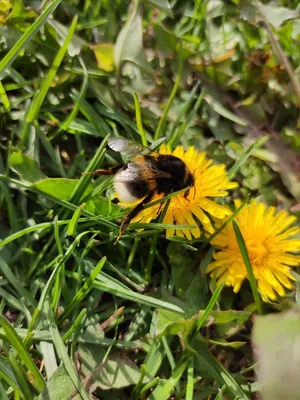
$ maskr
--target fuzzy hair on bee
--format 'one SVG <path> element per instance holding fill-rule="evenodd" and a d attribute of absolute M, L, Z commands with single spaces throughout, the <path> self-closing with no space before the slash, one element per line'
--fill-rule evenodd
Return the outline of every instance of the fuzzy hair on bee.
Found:
<path fill-rule="evenodd" d="M 103 175 L 114 175 L 114 187 L 121 202 L 128 203 L 140 200 L 140 202 L 126 215 L 121 224 L 117 242 L 129 225 L 131 220 L 137 216 L 146 204 L 150 202 L 156 194 L 166 195 L 194 185 L 194 177 L 184 162 L 179 158 L 175 156 L 166 154 L 161 154 L 132 141 L 122 138 L 116 137 L 108 138 L 108 146 L 113 150 L 126 156 L 131 160 L 127 163 L 121 164 L 106 170 L 100 169 L 93 172 L 94 174 Z"/>

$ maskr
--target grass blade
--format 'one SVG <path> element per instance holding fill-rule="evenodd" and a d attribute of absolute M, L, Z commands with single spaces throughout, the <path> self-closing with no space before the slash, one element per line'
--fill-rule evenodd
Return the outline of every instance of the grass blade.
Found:
<path fill-rule="evenodd" d="M 112 287 L 105 283 L 99 281 L 95 281 L 94 287 L 106 292 L 111 293 L 122 298 L 133 301 L 138 303 L 147 305 L 152 307 L 165 309 L 170 311 L 174 311 L 182 314 L 185 312 L 181 308 L 174 304 L 169 303 L 149 296 L 143 295 L 121 287 Z"/>
<path fill-rule="evenodd" d="M 247 271 L 248 277 L 253 295 L 255 302 L 257 311 L 259 314 L 263 314 L 263 312 L 261 300 L 257 287 L 255 278 L 253 272 L 249 256 L 245 242 L 241 232 L 238 225 L 236 221 L 233 221 L 233 226 L 237 242 Z"/>
<path fill-rule="evenodd" d="M 6 392 L 0 380 L 0 398 L 3 400 L 9 400 L 7 396 Z"/>
<path fill-rule="evenodd" d="M 43 377 L 38 369 L 36 365 L 31 358 L 28 352 L 15 330 L 12 326 L 3 315 L 0 315 L 0 323 L 6 335 L 6 340 L 10 342 L 10 343 L 17 352 L 18 355 L 31 373 L 33 378 L 32 383 L 38 392 L 41 392 L 45 386 L 45 382 Z"/>
<path fill-rule="evenodd" d="M 25 145 L 27 138 L 29 125 L 31 124 L 38 114 L 51 85 L 56 75 L 58 69 L 64 57 L 70 43 L 72 39 L 76 26 L 78 20 L 78 16 L 75 16 L 69 29 L 68 34 L 65 41 L 63 45 L 59 50 L 47 75 L 42 82 L 40 89 L 32 102 L 26 116 L 25 121 L 22 128 L 21 137 L 21 145 Z"/>
<path fill-rule="evenodd" d="M 174 369 L 171 377 L 167 380 L 164 383 L 162 380 L 148 398 L 148 400 L 167 400 L 172 392 L 176 384 L 179 380 L 184 372 L 187 366 L 187 360 L 182 363 L 177 365 Z"/>
<path fill-rule="evenodd" d="M 188 129 L 195 117 L 201 104 L 205 94 L 205 90 L 203 88 L 194 106 L 184 122 L 183 122 L 179 128 L 170 138 L 169 144 L 171 148 L 174 148 L 178 143 L 180 139 L 184 132 Z"/>
<path fill-rule="evenodd" d="M 229 223 L 237 216 L 242 209 L 248 202 L 248 198 L 245 198 L 238 208 L 234 211 L 226 221 L 212 234 L 207 238 L 207 242 L 211 242 Z"/>
<path fill-rule="evenodd" d="M 79 58 L 79 61 L 82 66 L 84 72 L 84 76 L 80 92 L 78 98 L 79 99 L 75 102 L 74 107 L 72 111 L 63 122 L 59 125 L 60 129 L 65 130 L 67 130 L 72 122 L 76 117 L 79 111 L 82 99 L 84 100 L 88 85 L 88 76 L 85 64 L 81 58 Z"/>
<path fill-rule="evenodd" d="M 39 302 L 35 310 L 31 321 L 28 330 L 28 334 L 31 333 L 37 323 L 38 317 L 43 307 L 45 301 L 53 285 L 57 275 L 61 268 L 72 254 L 74 250 L 78 244 L 81 238 L 89 232 L 83 232 L 77 236 L 67 250 L 64 255 L 60 258 L 58 262 L 47 282 L 40 297 Z"/>
<path fill-rule="evenodd" d="M 235 163 L 230 169 L 228 172 L 228 176 L 230 180 L 233 179 L 237 171 L 241 166 L 249 157 L 256 146 L 256 143 L 253 143 L 245 152 L 243 156 L 238 160 Z"/>
<path fill-rule="evenodd" d="M 43 341 L 40 344 L 40 350 L 43 356 L 44 366 L 47 378 L 48 380 L 51 377 L 58 367 L 55 353 L 53 344 Z"/>
<path fill-rule="evenodd" d="M 6 278 L 20 295 L 23 297 L 34 307 L 37 305 L 36 301 L 32 296 L 30 292 L 29 292 L 22 286 L 20 281 L 16 278 L 7 264 L 0 256 L 0 268 L 3 274 Z"/>
<path fill-rule="evenodd" d="M 18 55 L 19 53 L 45 23 L 48 17 L 55 9 L 59 4 L 62 0 L 55 0 L 37 19 L 26 31 L 23 35 L 18 41 L 3 58 L 0 63 L 0 78 L 1 76 L 1 72 L 11 64 Z"/>
<path fill-rule="evenodd" d="M 144 130 L 142 120 L 140 103 L 139 102 L 138 96 L 135 92 L 134 94 L 134 98 L 135 108 L 136 119 L 137 125 L 142 141 L 143 146 L 147 147 L 147 143 L 146 134 Z"/>
<path fill-rule="evenodd" d="M 178 56 L 178 68 L 176 77 L 174 85 L 165 109 L 159 121 L 155 134 L 154 139 L 155 141 L 159 139 L 162 135 L 162 131 L 163 131 L 168 114 L 168 113 L 178 90 L 182 75 L 183 69 L 183 61 L 182 46 L 180 46 L 180 50 Z"/>
<path fill-rule="evenodd" d="M 4 87 L 1 81 L 0 82 L 0 97 L 2 101 L 4 108 L 6 111 L 10 111 L 11 106 L 10 103 L 9 99 L 7 95 Z"/>
<path fill-rule="evenodd" d="M 220 387 L 226 386 L 225 392 L 229 399 L 249 400 L 248 396 L 245 393 L 241 387 L 238 383 L 222 364 L 218 362 L 215 358 L 210 352 L 207 345 L 199 335 L 196 339 L 193 346 L 196 350 L 195 369 L 197 364 L 201 364 L 201 369 L 204 368 L 208 372 L 210 377 L 214 379 Z"/>
<path fill-rule="evenodd" d="M 62 339 L 64 342 L 68 342 L 69 339 L 72 335 L 73 334 L 80 329 L 80 327 L 85 319 L 87 313 L 87 309 L 85 308 L 81 310 L 76 319 L 73 323 L 69 330 L 66 332 L 62 338 Z"/>
<path fill-rule="evenodd" d="M 183 117 L 189 108 L 189 107 L 192 102 L 196 92 L 199 88 L 200 84 L 200 82 L 198 81 L 191 91 L 187 98 L 182 105 L 177 117 L 171 130 L 169 134 L 169 140 L 171 141 L 175 133 L 177 127 L 181 122 Z"/>
<path fill-rule="evenodd" d="M 41 230 L 41 231 L 45 229 L 50 228 L 54 225 L 60 226 L 61 225 L 65 225 L 69 224 L 71 220 L 63 220 L 65 221 L 49 222 L 41 223 L 36 225 L 25 228 L 7 237 L 1 241 L 0 242 L 0 247 L 4 246 L 17 239 L 27 234 Z"/>
<path fill-rule="evenodd" d="M 18 384 L 17 380 L 11 365 L 6 357 L 0 355 L 0 377 L 2 381 L 2 379 L 15 390 L 19 390 L 20 388 Z"/>
<path fill-rule="evenodd" d="M 85 170 L 84 173 L 79 180 L 71 196 L 71 198 L 70 202 L 74 204 L 77 204 L 80 200 L 83 194 L 91 179 L 91 175 L 87 174 L 94 171 L 99 165 L 104 157 L 106 144 L 108 135 L 103 140 L 97 151 Z"/>
<path fill-rule="evenodd" d="M 72 236 L 75 237 L 79 218 L 86 204 L 87 203 L 84 203 L 80 205 L 74 213 L 68 225 L 68 229 L 67 232 L 68 236 Z"/>
<path fill-rule="evenodd" d="M 54 319 L 50 305 L 49 301 L 45 301 L 45 311 L 47 315 L 50 322 L 50 326 L 49 329 L 53 338 L 54 344 L 59 357 L 62 361 L 66 370 L 78 392 L 83 400 L 89 400 L 90 398 L 88 394 L 81 383 L 80 377 L 77 374 L 75 370 L 64 343 L 61 337 L 58 329 L 54 321 Z"/>
<path fill-rule="evenodd" d="M 216 289 L 213 294 L 209 302 L 209 303 L 197 323 L 197 328 L 199 331 L 204 324 L 209 315 L 219 298 L 222 290 L 225 284 L 223 281 Z"/>
<path fill-rule="evenodd" d="M 104 265 L 106 261 L 106 257 L 103 257 L 99 262 L 91 274 L 86 281 L 73 298 L 59 318 L 58 320 L 60 325 L 66 318 L 67 318 L 72 311 L 76 308 L 92 289 L 93 288 L 93 284 L 95 280 L 99 274 Z"/>
<path fill-rule="evenodd" d="M 12 367 L 14 371 L 15 376 L 19 384 L 20 389 L 23 395 L 26 400 L 33 400 L 33 397 L 31 393 L 29 383 L 26 378 L 24 372 L 19 364 L 16 359 L 13 353 L 11 351 L 9 354 L 9 360 Z"/>
<path fill-rule="evenodd" d="M 188 361 L 187 376 L 186 396 L 185 399 L 188 400 L 193 400 L 194 386 L 194 358 L 195 357 L 191 356 Z"/>

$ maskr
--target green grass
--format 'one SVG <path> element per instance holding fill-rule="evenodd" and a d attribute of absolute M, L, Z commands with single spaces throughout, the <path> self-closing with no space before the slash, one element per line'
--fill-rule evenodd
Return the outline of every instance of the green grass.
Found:
<path fill-rule="evenodd" d="M 118 1 L 86 0 L 8 1 L 0 3 L 1 45 L 0 84 L 0 399 L 89 399 L 92 393 L 98 399 L 196 399 L 252 399 L 261 388 L 254 371 L 256 360 L 252 353 L 253 314 L 259 313 L 260 327 L 271 312 L 295 307 L 294 290 L 275 303 L 262 305 L 246 244 L 235 218 L 253 197 L 299 216 L 300 191 L 296 155 L 299 150 L 299 9 L 297 1 L 260 2 L 244 8 L 242 2 L 176 1 Z M 164 202 L 160 218 L 148 224 L 134 223 L 114 246 L 125 211 L 115 203 L 111 178 L 91 175 L 94 170 L 124 162 L 125 158 L 107 148 L 108 136 L 125 137 L 157 150 L 163 141 L 173 148 L 179 145 L 196 147 L 216 163 L 225 163 L 229 177 L 240 185 L 219 203 L 231 207 L 236 198 L 242 199 L 241 203 L 215 233 L 191 241 L 178 237 L 165 238 L 165 229 L 175 227 L 163 223 L 164 214 L 177 191 L 146 205 L 145 209 Z M 223 284 L 219 285 L 205 273 L 215 251 L 210 243 L 231 221 L 249 278 L 237 295 Z M 255 337 L 259 345 L 262 334 L 257 326 Z M 180 225 L 181 230 L 190 229 L 192 225 Z M 300 275 L 294 272 L 298 285 Z"/>

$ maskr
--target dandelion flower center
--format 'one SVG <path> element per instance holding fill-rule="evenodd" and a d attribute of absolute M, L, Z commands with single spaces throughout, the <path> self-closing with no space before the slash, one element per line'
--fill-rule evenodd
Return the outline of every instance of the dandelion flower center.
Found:
<path fill-rule="evenodd" d="M 258 266 L 262 264 L 266 259 L 266 257 L 269 251 L 264 242 L 260 243 L 255 240 L 251 239 L 246 241 L 246 247 L 247 247 L 251 263 L 254 264 Z"/>
<path fill-rule="evenodd" d="M 266 208 L 265 204 L 259 203 L 253 200 L 250 204 L 244 207 L 240 212 L 235 219 L 238 224 L 244 239 L 246 245 L 254 275 L 257 281 L 258 288 L 262 296 L 265 301 L 276 299 L 277 295 L 282 296 L 285 294 L 285 289 L 291 289 L 294 278 L 291 274 L 289 267 L 294 267 L 300 265 L 300 256 L 293 253 L 300 251 L 300 239 L 294 238 L 300 231 L 298 227 L 290 227 L 296 220 L 294 216 L 289 216 L 287 212 L 283 210 L 276 214 L 274 207 Z M 234 292 L 238 292 L 244 280 L 247 279 L 247 272 L 239 248 L 232 224 L 228 224 L 211 242 L 215 247 L 214 260 L 208 267 L 207 272 L 218 278 L 218 284 L 224 281 L 229 286 L 233 287 Z M 239 201 L 235 203 L 239 206 Z M 220 225 L 225 221 L 223 220 Z"/>

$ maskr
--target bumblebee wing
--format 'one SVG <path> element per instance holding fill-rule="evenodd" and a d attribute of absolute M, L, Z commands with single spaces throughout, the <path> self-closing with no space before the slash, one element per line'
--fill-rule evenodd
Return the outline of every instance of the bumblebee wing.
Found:
<path fill-rule="evenodd" d="M 126 169 L 119 172 L 115 175 L 115 180 L 119 182 L 127 182 L 147 180 L 154 180 L 158 178 L 171 178 L 171 174 L 161 171 L 153 170 L 145 168 L 138 163 L 129 163 Z"/>
<path fill-rule="evenodd" d="M 143 172 L 140 165 L 136 163 L 129 163 L 128 165 L 127 163 L 127 168 L 119 172 L 115 175 L 115 180 L 119 182 L 130 182 L 140 180 L 142 179 L 142 172 Z"/>
<path fill-rule="evenodd" d="M 121 153 L 130 157 L 132 157 L 138 155 L 144 155 L 149 154 L 153 151 L 133 141 L 118 137 L 111 137 L 109 138 L 108 139 L 108 146 L 113 150 Z"/>

